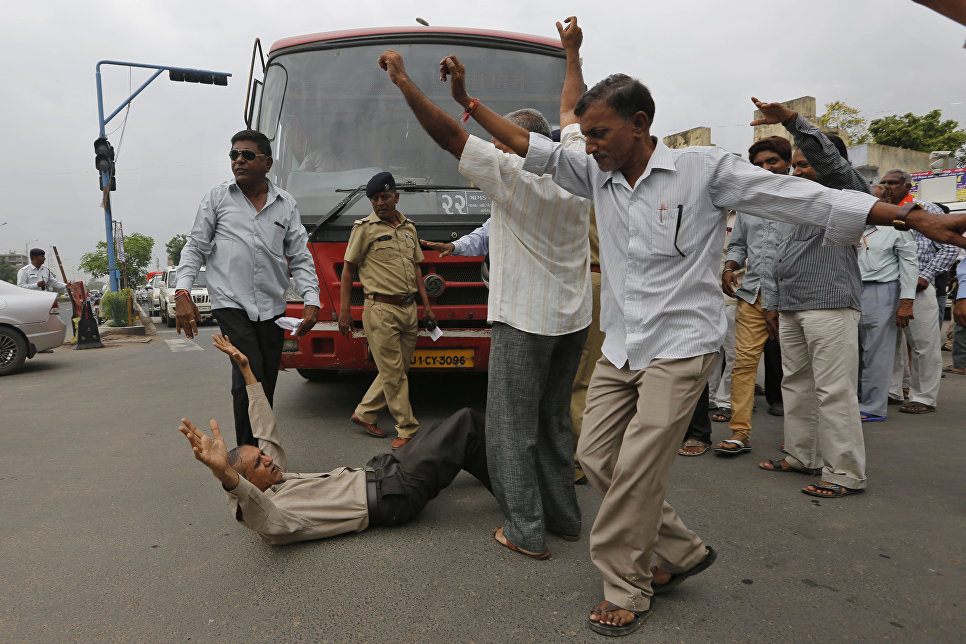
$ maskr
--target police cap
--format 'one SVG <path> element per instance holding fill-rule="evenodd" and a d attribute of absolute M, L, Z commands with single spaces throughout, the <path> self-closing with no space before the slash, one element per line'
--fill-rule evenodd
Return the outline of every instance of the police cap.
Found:
<path fill-rule="evenodd" d="M 44 250 L 39 248 L 34 248 L 29 251 L 30 258 L 33 258 L 39 256 L 45 256 L 46 254 Z"/>
<path fill-rule="evenodd" d="M 396 190 L 396 185 L 393 176 L 390 172 L 381 172 L 372 177 L 369 181 L 366 187 L 366 195 L 369 199 L 381 192 Z"/>

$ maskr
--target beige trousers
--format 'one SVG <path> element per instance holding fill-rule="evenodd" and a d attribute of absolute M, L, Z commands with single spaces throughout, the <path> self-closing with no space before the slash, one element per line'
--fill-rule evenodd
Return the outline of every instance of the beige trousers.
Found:
<path fill-rule="evenodd" d="M 414 303 L 406 307 L 366 299 L 363 314 L 363 325 L 366 332 L 369 348 L 378 369 L 378 374 L 354 412 L 365 423 L 375 423 L 379 412 L 388 406 L 390 412 L 396 421 L 396 427 L 399 437 L 410 438 L 418 431 L 419 424 L 413 414 L 409 398 L 409 391 L 407 374 L 415 348 L 418 330 L 417 308 Z"/>
<path fill-rule="evenodd" d="M 701 561 L 706 553 L 703 541 L 685 526 L 674 510 L 664 499 L 676 450 L 682 441 L 696 403 L 709 377 L 715 353 L 686 359 L 656 359 L 640 371 L 614 367 L 604 356 L 598 362 L 588 390 L 583 432 L 578 445 L 578 457 L 590 482 L 604 497 L 590 535 L 590 555 L 603 577 L 604 599 L 626 609 L 643 611 L 650 606 L 652 554 L 661 568 L 673 573 L 686 571 Z"/>
<path fill-rule="evenodd" d="M 861 313 L 850 308 L 780 312 L 779 323 L 783 370 L 782 390 L 785 410 L 784 423 L 786 462 L 799 469 L 823 467 L 822 480 L 854 489 L 866 488 L 864 440 L 857 395 L 858 365 L 858 321 Z"/>

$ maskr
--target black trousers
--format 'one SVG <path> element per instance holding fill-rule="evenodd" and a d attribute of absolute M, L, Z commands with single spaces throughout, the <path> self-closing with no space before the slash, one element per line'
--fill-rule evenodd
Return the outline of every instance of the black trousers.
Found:
<path fill-rule="evenodd" d="M 375 456 L 366 464 L 375 470 L 377 497 L 374 525 L 394 526 L 403 524 L 414 518 L 430 500 L 451 483 L 461 470 L 465 470 L 482 482 L 485 487 L 493 493 L 487 468 L 483 414 L 465 407 L 447 418 L 429 427 L 423 427 L 408 444 L 395 452 Z"/>
<path fill-rule="evenodd" d="M 765 397 L 768 404 L 782 403 L 781 385 L 783 372 L 782 371 L 782 362 L 779 342 L 770 338 L 765 342 L 764 349 L 765 389 Z"/>
<path fill-rule="evenodd" d="M 274 323 L 275 318 L 265 321 L 252 322 L 244 310 L 232 308 L 219 308 L 212 312 L 220 328 L 222 334 L 228 336 L 232 344 L 248 357 L 253 374 L 261 383 L 269 404 L 273 404 L 273 399 L 281 356 L 284 331 Z M 229 359 L 232 370 L 232 385 L 233 407 L 237 445 L 258 445 L 253 436 L 248 411 L 248 398 L 244 378 L 237 366 Z"/>
<path fill-rule="evenodd" d="M 711 443 L 711 422 L 709 410 L 709 386 L 707 383 L 703 392 L 698 399 L 690 422 L 685 435 L 684 440 L 695 439 L 705 443 Z"/>

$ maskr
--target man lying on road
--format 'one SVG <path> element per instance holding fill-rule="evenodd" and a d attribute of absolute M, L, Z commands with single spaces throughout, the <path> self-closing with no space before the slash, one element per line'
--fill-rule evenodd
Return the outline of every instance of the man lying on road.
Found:
<path fill-rule="evenodd" d="M 215 419 L 210 420 L 211 437 L 183 417 L 179 431 L 187 437 L 196 458 L 208 467 L 226 490 L 234 518 L 270 544 L 283 544 L 361 531 L 373 525 L 396 526 L 408 522 L 464 469 L 492 490 L 487 470 L 483 415 L 466 407 L 433 426 L 419 432 L 409 444 L 393 453 L 374 456 L 364 468 L 341 467 L 326 473 L 285 472 L 286 459 L 274 414 L 244 354 L 231 344 L 228 336 L 214 334 L 213 344 L 233 360 L 244 376 L 249 399 L 249 412 L 253 433 L 260 446 L 242 445 L 228 451 Z"/>

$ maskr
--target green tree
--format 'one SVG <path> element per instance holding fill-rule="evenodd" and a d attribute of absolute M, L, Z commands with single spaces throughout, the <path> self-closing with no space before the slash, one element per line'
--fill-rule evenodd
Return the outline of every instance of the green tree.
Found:
<path fill-rule="evenodd" d="M 868 143 L 869 135 L 866 119 L 861 116 L 859 110 L 848 105 L 840 100 L 826 104 L 826 113 L 819 118 L 820 125 L 827 128 L 845 132 L 848 136 L 850 144 Z"/>
<path fill-rule="evenodd" d="M 909 112 L 903 116 L 893 115 L 871 121 L 869 131 L 875 143 L 894 146 L 926 152 L 948 150 L 956 154 L 959 165 L 966 165 L 966 130 L 960 129 L 958 122 L 951 119 L 941 120 L 941 110 L 937 109 L 919 117 Z"/>
<path fill-rule="evenodd" d="M 174 235 L 174 237 L 166 243 L 165 247 L 168 259 L 175 265 L 179 265 L 182 250 L 186 243 L 188 238 L 185 234 Z"/>
<path fill-rule="evenodd" d="M 144 281 L 150 261 L 155 242 L 153 238 L 139 233 L 134 233 L 125 237 L 124 244 L 126 255 L 126 260 L 123 265 L 119 261 L 117 267 L 122 270 L 122 276 L 126 267 L 128 284 L 136 284 Z M 85 253 L 81 258 L 81 262 L 78 268 L 96 278 L 108 274 L 107 244 L 103 241 L 99 241 L 94 252 Z"/>
<path fill-rule="evenodd" d="M 5 260 L 0 261 L 0 280 L 8 282 L 12 284 L 16 284 L 18 268 L 10 264 Z"/>

